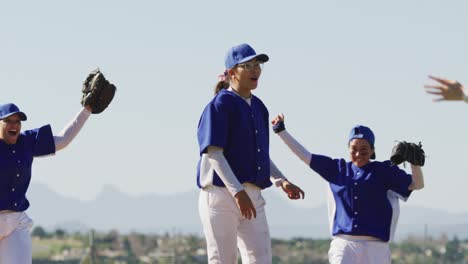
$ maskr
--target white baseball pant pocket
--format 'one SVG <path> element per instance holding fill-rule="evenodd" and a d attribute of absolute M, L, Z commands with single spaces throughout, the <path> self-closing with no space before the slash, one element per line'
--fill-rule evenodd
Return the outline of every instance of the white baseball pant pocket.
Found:
<path fill-rule="evenodd" d="M 239 217 L 240 213 L 233 198 L 226 188 L 214 186 L 208 186 L 200 191 L 199 200 L 199 212 L 207 245 L 208 264 L 233 264 L 237 263 L 237 228 L 239 224 Z"/>
<path fill-rule="evenodd" d="M 7 212 L 5 213 L 0 213 L 0 240 L 1 240 L 10 235 L 18 226 L 20 222 L 21 213 L 15 212 Z"/>
<path fill-rule="evenodd" d="M 259 188 L 253 185 L 247 185 L 249 184 L 243 186 L 251 198 L 256 210 L 257 215 L 256 218 L 249 219 L 241 218 L 238 230 L 238 243 L 240 254 L 241 252 L 242 263 L 255 264 L 268 264 L 272 263 L 272 257 L 270 233 L 265 211 L 265 201 Z"/>
<path fill-rule="evenodd" d="M 28 217 L 26 213 L 22 212 L 18 212 L 16 213 L 7 213 L 11 215 L 7 218 L 11 219 L 8 221 L 4 221 L 17 226 L 10 231 L 8 235 L 4 237 L 0 241 L 0 264 L 32 264 L 32 243 L 29 231 L 33 224 L 32 220 Z"/>

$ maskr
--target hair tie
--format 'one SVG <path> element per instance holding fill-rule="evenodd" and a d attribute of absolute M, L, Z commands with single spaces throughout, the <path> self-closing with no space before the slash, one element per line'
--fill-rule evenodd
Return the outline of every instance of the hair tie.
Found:
<path fill-rule="evenodd" d="M 221 82 L 225 82 L 226 80 L 227 74 L 227 70 L 225 70 L 223 74 L 218 75 L 218 81 Z"/>

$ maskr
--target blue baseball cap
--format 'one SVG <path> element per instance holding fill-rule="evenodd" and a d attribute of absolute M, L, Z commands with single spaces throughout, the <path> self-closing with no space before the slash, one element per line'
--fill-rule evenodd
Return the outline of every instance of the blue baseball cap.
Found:
<path fill-rule="evenodd" d="M 265 54 L 256 54 L 255 50 L 249 45 L 245 43 L 235 46 L 229 49 L 226 55 L 225 60 L 225 65 L 226 69 L 230 69 L 237 65 L 238 64 L 246 62 L 251 60 L 255 58 L 259 61 L 263 62 L 267 62 L 270 58 Z"/>
<path fill-rule="evenodd" d="M 349 142 L 353 139 L 365 139 L 370 144 L 372 148 L 374 148 L 375 138 L 374 134 L 370 128 L 365 126 L 360 125 L 356 125 L 350 132 L 349 137 Z M 376 158 L 375 151 L 374 152 L 370 158 L 374 159 Z"/>
<path fill-rule="evenodd" d="M 4 104 L 0 105 L 0 120 L 8 117 L 12 115 L 17 114 L 19 115 L 21 120 L 23 121 L 27 120 L 27 117 L 25 113 L 21 112 L 17 106 L 15 104 L 11 103 L 6 103 L 8 104 Z"/>

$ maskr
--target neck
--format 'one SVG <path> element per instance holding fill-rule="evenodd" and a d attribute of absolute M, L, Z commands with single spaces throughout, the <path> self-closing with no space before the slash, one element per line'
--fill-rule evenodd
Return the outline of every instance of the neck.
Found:
<path fill-rule="evenodd" d="M 233 84 L 232 83 L 231 88 L 242 97 L 244 98 L 248 98 L 252 96 L 251 91 L 250 89 L 244 89 L 237 84 Z"/>

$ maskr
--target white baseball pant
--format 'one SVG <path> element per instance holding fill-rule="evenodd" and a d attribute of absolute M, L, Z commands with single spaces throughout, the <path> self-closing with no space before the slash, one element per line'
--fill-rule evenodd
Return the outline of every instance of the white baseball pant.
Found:
<path fill-rule="evenodd" d="M 237 247 L 241 254 L 242 263 L 247 264 L 272 264 L 272 258 L 270 234 L 265 212 L 265 201 L 261 194 L 261 189 L 254 185 L 250 184 L 244 184 L 244 188 L 251 200 L 256 210 L 257 216 L 249 220 L 243 217 L 235 202 L 234 198 L 225 187 L 209 186 L 202 189 L 199 196 L 199 211 L 207 244 L 208 264 L 237 264 Z"/>
<path fill-rule="evenodd" d="M 346 239 L 338 236 L 332 239 L 328 255 L 330 264 L 391 264 L 391 255 L 389 245 L 387 242 L 372 240 L 354 240 Z"/>
<path fill-rule="evenodd" d="M 9 212 L 5 213 L 0 213 L 0 264 L 32 264 L 32 242 L 29 231 L 33 224 L 32 220 L 27 215 L 25 212 Z"/>

